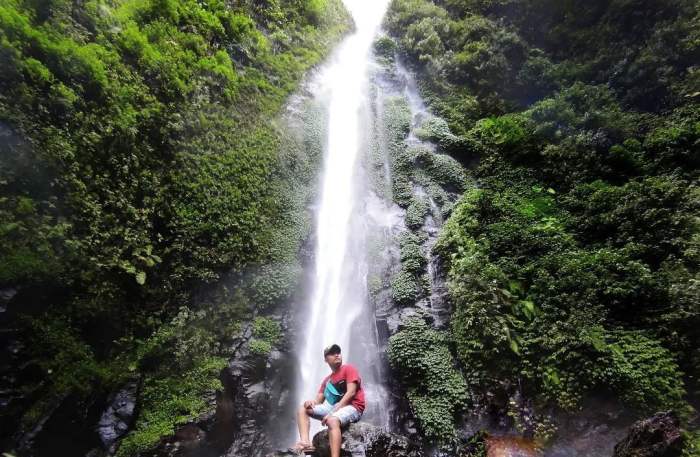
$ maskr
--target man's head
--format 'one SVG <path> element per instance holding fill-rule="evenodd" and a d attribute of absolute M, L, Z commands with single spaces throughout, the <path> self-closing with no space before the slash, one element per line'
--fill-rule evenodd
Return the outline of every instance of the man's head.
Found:
<path fill-rule="evenodd" d="M 332 370 L 338 369 L 342 364 L 341 348 L 336 344 L 332 344 L 324 349 L 323 353 L 325 361 L 329 365 Z"/>

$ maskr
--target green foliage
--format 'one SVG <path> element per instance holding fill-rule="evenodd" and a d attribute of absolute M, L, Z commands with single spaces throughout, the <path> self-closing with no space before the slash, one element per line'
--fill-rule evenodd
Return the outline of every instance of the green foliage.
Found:
<path fill-rule="evenodd" d="M 251 353 L 262 356 L 268 356 L 272 350 L 273 346 L 270 342 L 264 340 L 254 339 L 249 340 L 249 346 Z"/>
<path fill-rule="evenodd" d="M 397 97 L 386 101 L 383 114 L 383 121 L 385 128 L 385 141 L 388 147 L 389 158 L 392 176 L 392 198 L 399 206 L 408 207 L 411 202 L 413 191 L 410 179 L 411 161 L 405 141 L 409 133 L 411 117 L 410 108 L 406 99 Z"/>
<path fill-rule="evenodd" d="M 266 341 L 273 345 L 279 344 L 282 339 L 282 329 L 277 321 L 268 317 L 256 317 L 253 321 L 253 337 Z"/>
<path fill-rule="evenodd" d="M 272 348 L 278 344 L 282 337 L 280 323 L 270 318 L 262 317 L 256 317 L 253 322 L 253 338 L 249 343 L 251 352 L 255 353 L 255 354 L 267 356 L 271 352 Z"/>
<path fill-rule="evenodd" d="M 685 444 L 683 451 L 683 457 L 697 457 L 700 453 L 700 430 L 694 430 L 685 433 Z"/>
<path fill-rule="evenodd" d="M 527 140 L 527 134 L 523 122 L 522 117 L 515 115 L 504 115 L 504 116 L 492 118 L 486 118 L 479 121 L 475 128 L 477 134 L 485 144 L 496 145 L 504 149 L 512 149 L 521 146 L 523 142 Z"/>
<path fill-rule="evenodd" d="M 398 273 L 391 278 L 391 288 L 392 298 L 394 302 L 402 306 L 406 306 L 413 305 L 418 299 L 423 292 L 421 284 L 417 275 L 409 270 L 402 268 Z"/>
<path fill-rule="evenodd" d="M 203 307 L 195 311 L 182 307 L 170 321 L 162 325 L 148 339 L 135 341 L 123 340 L 119 343 L 126 347 L 135 347 L 134 353 L 130 355 L 127 373 L 140 373 L 144 380 L 138 398 L 140 411 L 134 428 L 121 442 L 117 455 L 124 456 L 136 455 L 153 448 L 163 436 L 172 435 L 176 426 L 193 420 L 213 407 L 213 394 L 222 388 L 220 377 L 221 371 L 226 366 L 227 344 L 240 330 L 240 321 L 245 318 L 246 309 L 235 302 L 209 307 Z M 259 333 L 267 337 L 274 329 L 274 325 L 261 318 L 260 323 L 256 320 L 254 326 L 260 328 Z"/>
<path fill-rule="evenodd" d="M 683 400 L 686 393 L 682 383 L 678 381 L 681 377 L 677 364 L 672 354 L 659 343 L 656 339 L 648 337 L 637 331 L 617 331 L 610 334 L 611 341 L 608 346 L 611 360 L 611 367 L 603 371 L 608 381 L 616 390 L 620 391 L 623 399 L 628 403 L 647 411 L 652 411 L 670 407 L 681 413 L 686 413 L 689 409 Z"/>
<path fill-rule="evenodd" d="M 405 220 L 407 227 L 413 230 L 417 230 L 424 224 L 426 216 L 427 216 L 430 210 L 430 206 L 425 198 L 417 197 L 413 197 L 406 211 Z"/>
<path fill-rule="evenodd" d="M 466 140 L 452 133 L 447 123 L 444 119 L 436 117 L 431 117 L 422 124 L 420 128 L 416 133 L 419 138 L 434 142 L 447 152 L 457 151 L 464 148 L 466 145 Z"/>
<path fill-rule="evenodd" d="M 82 258 L 93 259 L 79 266 L 94 284 L 109 280 L 115 269 L 133 276 L 141 286 L 150 281 L 152 265 L 143 268 L 134 264 L 134 253 L 150 245 L 154 258 L 161 258 L 170 271 L 156 275 L 156 283 L 172 277 L 172 284 L 153 284 L 156 291 L 182 287 L 192 280 L 212 281 L 222 269 L 265 258 L 271 234 L 257 230 L 276 214 L 268 188 L 279 145 L 277 132 L 268 127 L 253 127 L 256 117 L 274 114 L 305 69 L 319 60 L 330 41 L 336 39 L 345 24 L 337 3 L 316 0 L 305 3 L 300 16 L 289 5 L 289 36 L 284 50 L 274 50 L 249 12 L 229 10 L 223 2 L 200 3 L 184 0 L 173 2 L 125 2 L 117 6 L 86 10 L 79 20 L 94 33 L 89 37 L 64 34 L 64 18 L 41 22 L 28 7 L 11 4 L 2 7 L 3 50 L 13 59 L 7 65 L 20 71 L 3 75 L 2 118 L 43 148 L 42 159 L 55 168 L 61 196 L 70 212 L 67 238 Z M 236 68 L 247 68 L 244 76 L 238 76 Z M 321 26 L 309 26 L 311 15 Z M 211 132 L 223 132 L 213 142 Z M 202 192 L 217 185 L 218 192 Z M 267 80 L 277 80 L 274 88 Z"/>
<path fill-rule="evenodd" d="M 207 397 L 217 390 L 223 389 L 218 377 L 221 371 L 225 366 L 226 360 L 222 358 L 211 358 L 199 361 L 190 369 L 181 373 L 175 372 L 170 376 L 163 378 L 149 376 L 144 380 L 140 396 L 141 400 L 140 406 L 141 410 L 133 431 L 120 442 L 117 456 L 132 456 L 150 450 L 159 442 L 162 437 L 174 434 L 175 426 L 194 420 L 203 412 L 213 406 L 207 403 Z"/>
<path fill-rule="evenodd" d="M 463 192 L 467 186 L 467 179 L 466 174 L 462 165 L 449 155 L 440 153 L 436 153 L 424 148 L 417 148 L 410 151 L 414 156 L 414 162 L 418 169 L 423 171 L 430 181 L 426 187 L 430 187 L 431 183 L 440 187 L 445 191 L 452 192 Z"/>
<path fill-rule="evenodd" d="M 219 0 L 129 0 L 118 2 L 3 2 L 0 6 L 0 137 L 0 286 L 47 288 L 52 296 L 41 306 L 50 311 L 45 322 L 57 321 L 56 328 L 27 327 L 20 337 L 32 341 L 42 332 L 53 333 L 56 347 L 37 344 L 33 356 L 43 368 L 33 412 L 46 410 L 64 394 L 113 389 L 120 378 L 113 371 L 144 374 L 143 407 L 136 431 L 123 442 L 121 456 L 144 451 L 175 425 L 202 411 L 203 392 L 216 388 L 227 341 L 238 331 L 239 322 L 276 305 L 292 294 L 300 276 L 297 251 L 310 226 L 305 207 L 320 154 L 320 132 L 288 142 L 278 127 L 279 111 L 307 69 L 319 62 L 350 25 L 347 12 L 338 0 L 229 4 Z M 273 335 L 263 325 L 261 341 L 273 344 Z M 198 307 L 191 306 L 196 291 Z"/>
<path fill-rule="evenodd" d="M 532 394 L 544 401 L 555 401 L 562 408 L 575 409 L 583 396 L 598 389 L 611 387 L 627 405 L 647 411 L 664 406 L 684 409 L 682 376 L 671 353 L 656 338 L 613 330 L 611 323 L 625 321 L 630 324 L 664 307 L 664 290 L 648 266 L 630 256 L 634 251 L 588 248 L 578 248 L 563 222 L 571 217 L 560 209 L 549 192 L 539 187 L 510 186 L 501 192 L 485 189 L 469 191 L 458 204 L 446 224 L 434 249 L 449 266 L 449 292 L 455 307 L 451 322 L 458 357 L 469 370 L 467 377 L 475 388 L 489 386 L 495 379 L 510 378 L 528 382 Z M 656 389 L 640 379 L 641 373 L 647 373 Z"/>
<path fill-rule="evenodd" d="M 686 412 L 685 389 L 695 396 L 699 363 L 694 355 L 700 336 L 692 327 L 700 323 L 696 301 L 697 277 L 698 134 L 697 75 L 697 25 L 700 13 L 692 1 L 644 2 L 612 1 L 608 3 L 456 0 L 440 1 L 394 0 L 385 23 L 402 56 L 416 73 L 421 94 L 439 118 L 426 122 L 419 133 L 464 163 L 479 155 L 474 171 L 478 188 L 456 188 L 465 194 L 455 206 L 446 205 L 448 218 L 433 249 L 447 270 L 449 295 L 455 310 L 450 320 L 457 356 L 474 391 L 486 391 L 504 380 L 519 385 L 538 407 L 576 410 L 584 397 L 608 389 L 625 404 L 644 412 L 671 407 Z M 448 183 L 425 167 L 416 181 L 437 201 L 445 198 L 433 186 Z M 415 151 L 408 161 L 420 165 L 433 158 L 425 151 Z"/>
<path fill-rule="evenodd" d="M 375 55 L 384 61 L 393 62 L 397 46 L 394 40 L 387 36 L 382 36 L 377 38 L 373 44 L 373 47 Z"/>
<path fill-rule="evenodd" d="M 32 340 L 32 350 L 36 355 L 51 354 L 51 357 L 41 357 L 36 359 L 40 369 L 49 375 L 50 383 L 51 397 L 57 397 L 72 392 L 82 395 L 87 395 L 95 385 L 101 381 L 111 381 L 107 378 L 113 375 L 109 365 L 98 361 L 91 347 L 85 343 L 66 320 L 50 319 L 47 315 L 30 321 L 34 335 L 42 335 Z"/>
<path fill-rule="evenodd" d="M 421 274 L 424 270 L 427 264 L 427 259 L 421 248 L 421 241 L 418 236 L 409 231 L 407 231 L 402 233 L 399 239 L 400 253 L 400 260 L 403 269 L 414 274 Z"/>
<path fill-rule="evenodd" d="M 466 384 L 459 371 L 454 368 L 452 356 L 449 349 L 449 341 L 446 333 L 431 329 L 421 317 L 413 317 L 404 321 L 400 330 L 390 338 L 387 353 L 391 365 L 406 389 L 411 408 L 427 438 L 440 442 L 446 442 L 454 437 L 455 418 L 465 406 L 468 394 Z"/>
<path fill-rule="evenodd" d="M 483 431 L 480 431 L 470 437 L 465 446 L 464 453 L 465 457 L 487 457 L 487 447 L 486 443 L 487 433 Z"/>
<path fill-rule="evenodd" d="M 652 177 L 630 180 L 622 186 L 613 186 L 601 181 L 596 181 L 578 186 L 567 196 L 566 205 L 576 216 L 571 225 L 580 233 L 580 237 L 591 243 L 603 243 L 608 246 L 619 247 L 631 246 L 636 255 L 655 266 L 661 263 L 669 256 L 679 257 L 688 249 L 690 238 L 696 227 L 691 215 L 697 211 L 698 200 L 690 199 L 689 190 L 684 182 L 672 176 Z"/>

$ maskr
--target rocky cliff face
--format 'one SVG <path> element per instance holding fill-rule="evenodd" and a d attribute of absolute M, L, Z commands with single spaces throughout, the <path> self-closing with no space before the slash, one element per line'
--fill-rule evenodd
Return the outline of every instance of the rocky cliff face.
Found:
<path fill-rule="evenodd" d="M 615 446 L 613 457 L 679 457 L 682 453 L 684 441 L 681 432 L 679 419 L 673 411 L 658 413 L 651 417 L 637 422 L 632 425 L 627 436 Z"/>

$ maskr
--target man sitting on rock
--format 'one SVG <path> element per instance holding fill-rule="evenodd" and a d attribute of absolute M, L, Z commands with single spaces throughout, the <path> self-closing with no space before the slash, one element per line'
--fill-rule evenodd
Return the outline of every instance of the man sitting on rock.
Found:
<path fill-rule="evenodd" d="M 357 422 L 362 416 L 365 406 L 364 392 L 357 369 L 352 364 L 342 364 L 341 348 L 335 343 L 323 350 L 324 357 L 332 372 L 323 379 L 315 399 L 305 401 L 298 411 L 297 417 L 300 439 L 293 449 L 299 453 L 310 453 L 315 450 L 309 439 L 310 417 L 320 420 L 322 424 L 328 426 L 331 457 L 340 457 L 341 437 L 341 427 L 353 422 Z"/>

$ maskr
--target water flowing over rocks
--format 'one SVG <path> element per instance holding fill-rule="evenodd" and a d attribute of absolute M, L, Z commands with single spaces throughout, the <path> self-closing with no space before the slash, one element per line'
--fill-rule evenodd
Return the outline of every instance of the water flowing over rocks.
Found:
<path fill-rule="evenodd" d="M 657 413 L 651 417 L 634 423 L 630 429 L 628 436 L 618 443 L 615 447 L 613 457 L 677 457 L 681 455 L 683 447 L 683 438 L 681 433 L 679 420 L 675 413 L 671 411 Z"/>
<path fill-rule="evenodd" d="M 134 418 L 138 386 L 138 382 L 130 382 L 117 392 L 110 397 L 108 407 L 103 413 L 98 424 L 98 434 L 105 448 L 113 452 L 116 441 L 124 435 L 128 430 Z"/>

